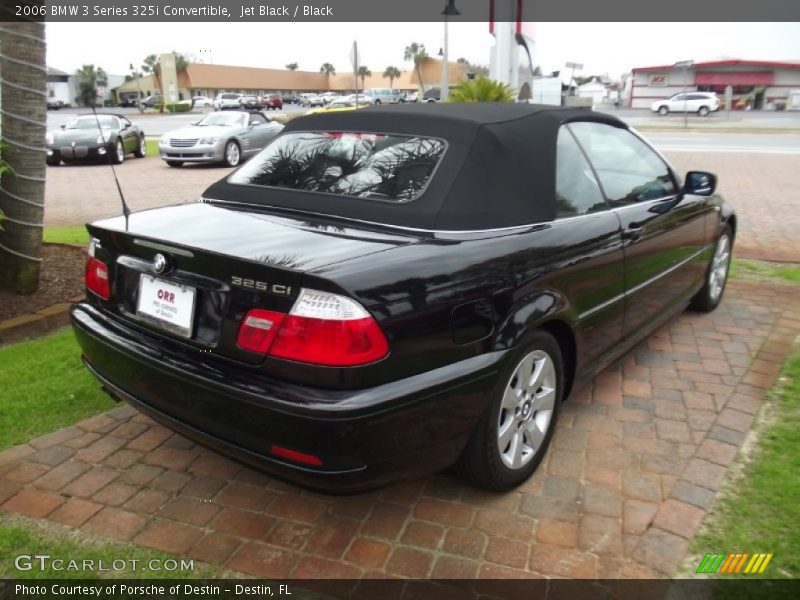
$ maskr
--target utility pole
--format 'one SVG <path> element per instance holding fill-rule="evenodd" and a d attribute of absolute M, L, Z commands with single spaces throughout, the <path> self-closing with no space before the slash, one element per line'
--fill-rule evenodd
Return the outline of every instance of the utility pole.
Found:
<path fill-rule="evenodd" d="M 684 128 L 688 128 L 688 101 L 687 97 L 688 77 L 688 70 L 694 66 L 694 60 L 677 61 L 673 66 L 674 69 L 683 69 L 684 72 L 683 83 L 684 111 Z"/>
<path fill-rule="evenodd" d="M 440 93 L 440 102 L 447 102 L 449 95 L 449 81 L 448 34 L 448 25 L 449 17 L 460 15 L 460 13 L 455 6 L 455 0 L 447 0 L 447 4 L 441 14 L 444 16 L 444 42 L 442 56 L 441 90 Z"/>

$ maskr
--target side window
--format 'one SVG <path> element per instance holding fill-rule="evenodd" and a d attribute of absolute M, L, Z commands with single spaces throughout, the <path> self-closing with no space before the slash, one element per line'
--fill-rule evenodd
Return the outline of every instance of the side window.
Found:
<path fill-rule="evenodd" d="M 675 185 L 664 161 L 638 137 L 624 129 L 599 123 L 579 122 L 567 125 L 583 148 L 596 171 L 606 197 L 611 205 L 617 207 L 665 197 L 676 193 Z"/>
<path fill-rule="evenodd" d="M 265 118 L 262 115 L 258 114 L 251 114 L 249 120 L 250 124 L 263 124 L 267 122 Z"/>
<path fill-rule="evenodd" d="M 594 174 L 589 164 L 572 135 L 565 126 L 561 126 L 557 140 L 556 175 L 556 199 L 557 217 L 561 218 L 586 214 L 608 208 Z"/>

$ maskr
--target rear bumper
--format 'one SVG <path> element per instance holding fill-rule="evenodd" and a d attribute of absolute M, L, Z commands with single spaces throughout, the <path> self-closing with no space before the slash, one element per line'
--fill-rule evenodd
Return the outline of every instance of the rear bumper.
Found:
<path fill-rule="evenodd" d="M 363 390 L 325 390 L 276 381 L 248 368 L 218 359 L 212 361 L 199 352 L 156 338 L 107 315 L 87 303 L 79 303 L 71 309 L 72 322 L 88 367 L 112 394 L 142 410 L 156 420 L 205 445 L 282 478 L 323 492 L 350 493 L 364 491 L 445 468 L 456 460 L 485 407 L 505 353 L 487 354 L 402 380 Z M 320 458 L 322 465 L 309 466 L 271 455 L 268 451 L 273 444 Z"/>

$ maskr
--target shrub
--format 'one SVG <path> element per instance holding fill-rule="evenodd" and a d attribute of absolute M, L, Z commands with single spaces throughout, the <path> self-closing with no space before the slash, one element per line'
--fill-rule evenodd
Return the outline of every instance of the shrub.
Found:
<path fill-rule="evenodd" d="M 510 103 L 515 101 L 515 93 L 507 84 L 480 76 L 478 79 L 461 81 L 461 83 L 450 91 L 449 101 L 462 103 L 483 102 L 495 102 Z"/>
<path fill-rule="evenodd" d="M 182 103 L 170 103 L 165 105 L 166 110 L 171 113 L 176 113 L 187 112 L 191 110 L 191 103 Z"/>

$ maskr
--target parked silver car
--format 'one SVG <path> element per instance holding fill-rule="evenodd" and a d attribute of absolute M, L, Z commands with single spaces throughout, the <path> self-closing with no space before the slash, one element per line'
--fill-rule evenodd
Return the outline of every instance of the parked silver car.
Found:
<path fill-rule="evenodd" d="M 165 134 L 159 141 L 159 155 L 171 167 L 180 167 L 186 162 L 221 162 L 228 166 L 237 166 L 240 162 L 256 153 L 281 132 L 283 125 L 272 121 L 261 112 L 227 111 L 212 113 L 192 125 Z"/>

